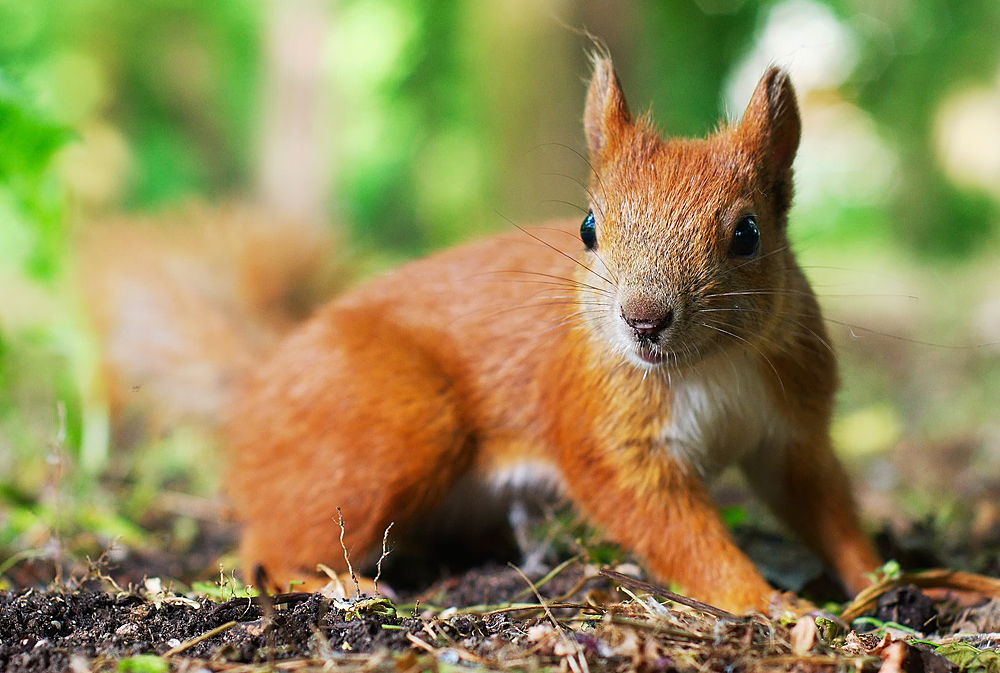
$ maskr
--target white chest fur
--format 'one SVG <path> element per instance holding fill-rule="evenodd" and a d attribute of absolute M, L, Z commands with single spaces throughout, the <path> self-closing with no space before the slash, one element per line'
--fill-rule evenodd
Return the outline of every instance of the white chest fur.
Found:
<path fill-rule="evenodd" d="M 729 357 L 722 355 L 705 362 L 681 376 L 674 375 L 672 379 L 670 420 L 664 430 L 663 439 L 669 450 L 677 459 L 695 467 L 706 477 L 713 476 L 722 469 L 743 459 L 756 450 L 770 443 L 777 452 L 787 441 L 791 431 L 790 423 L 784 418 L 759 365 L 748 356 L 734 354 Z"/>

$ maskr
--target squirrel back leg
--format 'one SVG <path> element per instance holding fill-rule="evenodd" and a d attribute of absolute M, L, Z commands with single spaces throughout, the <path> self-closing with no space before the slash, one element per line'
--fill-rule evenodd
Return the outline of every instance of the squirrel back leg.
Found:
<path fill-rule="evenodd" d="M 439 498 L 472 461 L 471 449 L 461 422 L 453 383 L 428 356 L 374 311 L 330 308 L 288 339 L 271 359 L 257 369 L 228 426 L 232 471 L 226 488 L 243 525 L 240 560 L 247 571 L 261 564 L 279 587 L 292 579 L 315 577 L 317 562 L 339 571 L 346 570 L 337 509 L 342 509 L 345 526 L 344 542 L 356 570 L 378 559 L 384 530 L 393 521 L 398 536 Z"/>

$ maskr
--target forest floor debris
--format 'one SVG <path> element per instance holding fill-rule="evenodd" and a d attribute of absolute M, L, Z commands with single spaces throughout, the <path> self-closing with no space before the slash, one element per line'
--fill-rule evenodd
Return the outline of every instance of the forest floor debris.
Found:
<path fill-rule="evenodd" d="M 56 586 L 21 588 L 0 593 L 0 671 L 43 673 L 50 671 L 220 671 L 453 670 L 457 669 L 595 671 L 843 671 L 905 673 L 1000 672 L 1000 600 L 986 593 L 994 586 L 990 579 L 952 573 L 894 574 L 847 607 L 848 625 L 838 615 L 818 613 L 799 618 L 737 617 L 713 607 L 679 598 L 665 588 L 636 579 L 637 567 L 626 562 L 603 574 L 595 564 L 573 557 L 531 581 L 513 566 L 488 565 L 441 581 L 402 604 L 379 600 L 379 609 L 319 593 L 291 593 L 257 598 L 236 584 L 210 598 L 200 592 L 175 593 L 154 578 L 125 587 L 98 570 Z"/>

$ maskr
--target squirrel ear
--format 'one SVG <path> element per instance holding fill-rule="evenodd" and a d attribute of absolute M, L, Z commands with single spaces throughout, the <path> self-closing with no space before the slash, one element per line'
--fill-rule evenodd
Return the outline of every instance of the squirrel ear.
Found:
<path fill-rule="evenodd" d="M 787 73 L 776 67 L 770 67 L 759 81 L 741 121 L 740 130 L 748 142 L 756 145 L 763 154 L 767 169 L 775 176 L 780 176 L 790 169 L 800 141 L 801 123 L 795 93 Z"/>
<path fill-rule="evenodd" d="M 594 70 L 587 94 L 584 117 L 584 126 L 591 158 L 597 161 L 617 135 L 627 127 L 631 119 L 625 97 L 610 58 L 600 54 L 595 54 L 592 59 L 594 64 Z"/>

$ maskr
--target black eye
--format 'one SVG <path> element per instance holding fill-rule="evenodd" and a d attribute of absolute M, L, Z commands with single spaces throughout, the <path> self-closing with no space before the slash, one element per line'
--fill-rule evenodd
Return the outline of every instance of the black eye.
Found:
<path fill-rule="evenodd" d="M 597 243 L 596 234 L 596 225 L 594 216 L 591 210 L 582 222 L 580 230 L 581 239 L 589 251 L 595 249 Z"/>
<path fill-rule="evenodd" d="M 756 253 L 759 247 L 760 237 L 755 215 L 746 215 L 741 218 L 734 229 L 730 247 L 729 254 L 733 256 L 744 257 L 748 257 Z"/>

